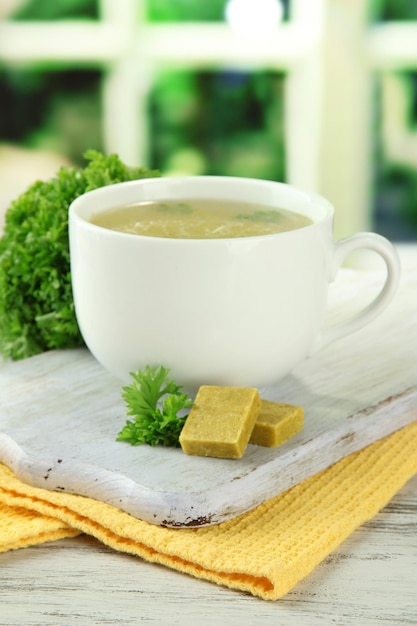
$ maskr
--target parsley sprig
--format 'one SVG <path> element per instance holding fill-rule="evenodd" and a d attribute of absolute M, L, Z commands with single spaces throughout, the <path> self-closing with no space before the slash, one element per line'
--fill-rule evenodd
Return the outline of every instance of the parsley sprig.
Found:
<path fill-rule="evenodd" d="M 237 219 L 243 220 L 255 223 L 278 223 L 281 218 L 279 211 L 275 209 L 263 209 L 265 210 L 260 210 L 247 214 L 241 214 L 237 215 Z"/>
<path fill-rule="evenodd" d="M 83 167 L 62 167 L 55 176 L 45 181 L 36 181 L 11 203 L 6 212 L 4 230 L 0 243 L 0 352 L 4 357 L 16 360 L 26 358 L 51 349 L 73 348 L 84 344 L 77 322 L 72 295 L 68 233 L 68 208 L 71 202 L 87 191 L 118 182 L 159 176 L 158 172 L 124 164 L 116 154 L 105 155 L 94 150 L 89 150 L 84 154 L 87 164 Z"/>
<path fill-rule="evenodd" d="M 162 366 L 154 368 L 147 366 L 144 371 L 139 370 L 131 375 L 134 381 L 129 385 L 122 388 L 122 395 L 127 407 L 127 415 L 133 416 L 134 420 L 128 420 L 118 435 L 117 441 L 129 442 L 133 445 L 138 445 L 146 443 L 152 446 L 158 445 L 179 447 L 179 437 L 187 415 L 178 416 L 180 412 L 192 406 L 192 401 L 187 394 L 182 392 L 182 386 L 177 385 L 174 381 L 168 379 L 169 369 Z"/>

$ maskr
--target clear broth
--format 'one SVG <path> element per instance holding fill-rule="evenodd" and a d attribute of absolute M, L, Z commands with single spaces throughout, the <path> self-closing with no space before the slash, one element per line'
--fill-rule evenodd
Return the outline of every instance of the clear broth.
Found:
<path fill-rule="evenodd" d="M 156 237 L 187 239 L 211 239 L 249 237 L 279 233 L 305 227 L 313 223 L 311 219 L 298 213 L 284 209 L 241 202 L 197 199 L 186 201 L 174 201 L 146 202 L 121 206 L 93 215 L 91 222 L 102 227 L 126 233 Z"/>

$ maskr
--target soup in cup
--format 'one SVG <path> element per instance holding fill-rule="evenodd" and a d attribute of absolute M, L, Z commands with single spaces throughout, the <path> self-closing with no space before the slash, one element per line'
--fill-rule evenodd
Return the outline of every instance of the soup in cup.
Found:
<path fill-rule="evenodd" d="M 188 389 L 195 389 L 202 384 L 249 386 L 259 387 L 275 383 L 306 358 L 331 342 L 359 329 L 380 314 L 393 298 L 399 282 L 400 268 L 396 251 L 388 240 L 374 233 L 361 233 L 333 242 L 334 209 L 326 199 L 282 183 L 246 178 L 198 176 L 148 179 L 113 184 L 82 194 L 70 206 L 69 223 L 72 284 L 76 314 L 85 343 L 98 361 L 108 370 L 123 381 L 127 381 L 131 372 L 160 364 L 169 368 L 174 379 Z M 371 249 L 383 257 L 387 270 L 380 293 L 371 304 L 340 325 L 325 328 L 324 319 L 329 288 L 346 256 L 357 249 Z"/>

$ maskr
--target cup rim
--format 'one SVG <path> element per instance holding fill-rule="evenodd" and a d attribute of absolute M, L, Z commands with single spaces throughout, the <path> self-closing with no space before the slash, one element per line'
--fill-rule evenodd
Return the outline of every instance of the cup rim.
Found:
<path fill-rule="evenodd" d="M 85 192 L 72 201 L 69 206 L 69 222 L 77 222 L 94 231 L 110 233 L 114 237 L 167 241 L 212 243 L 217 242 L 251 240 L 263 238 L 290 236 L 313 229 L 322 223 L 334 217 L 334 207 L 327 199 L 320 195 L 283 182 L 245 177 L 209 175 L 200 176 L 164 176 L 153 178 L 136 179 L 107 185 Z M 140 235 L 107 229 L 90 221 L 91 216 L 95 213 L 135 202 L 172 199 L 173 197 L 195 199 L 202 196 L 195 192 L 190 194 L 188 190 L 197 188 L 204 191 L 203 195 L 204 199 L 236 199 L 236 190 L 245 191 L 238 200 L 250 202 L 253 195 L 253 202 L 276 206 L 276 202 L 272 199 L 279 193 L 291 198 L 290 204 L 305 207 L 298 211 L 314 221 L 309 225 L 283 232 L 251 236 L 223 238 L 192 238 L 186 239 Z M 260 191 L 265 193 L 267 198 L 260 201 L 258 195 Z M 223 188 L 223 193 L 216 192 L 213 183 Z M 142 197 L 137 198 L 134 192 L 138 190 L 142 191 Z M 284 208 L 296 211 L 297 209 L 286 204 Z M 104 202 L 97 210 L 97 202 Z M 156 190 L 166 189 L 165 194 Z M 185 186 L 188 191 L 184 194 Z M 210 182 L 210 187 L 205 186 Z"/>

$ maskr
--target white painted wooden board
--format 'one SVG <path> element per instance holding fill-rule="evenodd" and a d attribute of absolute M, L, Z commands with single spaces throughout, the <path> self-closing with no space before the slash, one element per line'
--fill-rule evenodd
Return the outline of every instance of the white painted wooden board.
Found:
<path fill-rule="evenodd" d="M 101 368 L 85 349 L 51 352 L 19 362 L 4 364 L 0 371 L 0 459 L 24 481 L 42 488 L 84 495 L 112 504 L 139 518 L 160 525 L 175 527 L 213 524 L 234 517 L 294 485 L 357 450 L 417 419 L 417 269 L 404 272 L 399 293 L 384 314 L 366 328 L 336 343 L 302 364 L 291 374 L 274 386 L 260 390 L 263 398 L 303 405 L 305 410 L 305 429 L 278 449 L 268 449 L 250 445 L 241 460 L 226 460 L 186 456 L 181 450 L 144 446 L 134 446 L 114 441 L 126 418 L 120 383 Z M 328 318 L 332 322 L 348 314 L 374 295 L 381 283 L 381 274 L 345 270 L 332 288 Z"/>

